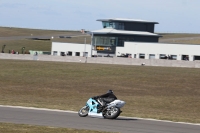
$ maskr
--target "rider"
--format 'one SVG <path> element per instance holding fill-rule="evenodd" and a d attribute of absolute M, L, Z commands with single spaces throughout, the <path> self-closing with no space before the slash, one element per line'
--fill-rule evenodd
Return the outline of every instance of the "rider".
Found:
<path fill-rule="evenodd" d="M 95 98 L 100 98 L 103 102 L 100 101 L 102 106 L 105 106 L 107 102 L 108 103 L 109 103 L 117 99 L 118 98 L 114 95 L 112 90 L 108 90 L 107 93 L 102 95 L 93 97 L 93 98 L 97 99 Z"/>

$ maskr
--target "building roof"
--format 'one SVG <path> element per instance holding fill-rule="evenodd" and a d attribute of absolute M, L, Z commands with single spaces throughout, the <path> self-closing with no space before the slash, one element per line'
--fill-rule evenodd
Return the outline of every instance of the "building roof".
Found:
<path fill-rule="evenodd" d="M 111 18 L 107 19 L 97 19 L 97 21 L 119 21 L 123 22 L 121 21 L 126 22 L 138 22 L 147 23 L 151 23 L 158 24 L 158 22 L 148 21 L 147 20 L 135 19 L 121 18 Z"/>
<path fill-rule="evenodd" d="M 132 31 L 118 30 L 110 28 L 104 28 L 104 29 L 93 31 L 91 31 L 91 33 L 96 34 L 120 34 L 129 35 L 133 35 L 148 36 L 155 36 L 162 37 L 160 35 L 148 32 L 136 31 Z"/>

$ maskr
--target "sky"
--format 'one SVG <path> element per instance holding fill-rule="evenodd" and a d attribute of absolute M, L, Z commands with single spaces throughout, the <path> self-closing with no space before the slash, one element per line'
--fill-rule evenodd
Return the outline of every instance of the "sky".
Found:
<path fill-rule="evenodd" d="M 163 32 L 170 33 L 168 32 L 179 33 L 200 33 L 200 0 L 0 0 L 0 27 L 13 27 L 28 28 L 41 29 L 64 30 L 78 30 L 83 29 L 90 30 L 97 30 L 102 29 L 102 24 L 96 19 L 115 18 L 120 18 L 139 19 L 157 22 L 160 23 L 155 25 L 155 32 Z"/>

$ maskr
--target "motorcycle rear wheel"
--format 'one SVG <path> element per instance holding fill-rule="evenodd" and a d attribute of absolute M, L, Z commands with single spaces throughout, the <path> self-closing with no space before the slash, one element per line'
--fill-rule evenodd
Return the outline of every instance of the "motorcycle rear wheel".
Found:
<path fill-rule="evenodd" d="M 103 113 L 103 117 L 106 119 L 115 119 L 119 116 L 121 111 L 120 112 L 120 108 L 118 108 L 114 107 L 114 108 L 109 109 L 111 110 L 107 110 Z"/>
<path fill-rule="evenodd" d="M 81 108 L 78 113 L 80 117 L 84 117 L 88 116 L 89 108 L 90 107 L 85 106 Z"/>

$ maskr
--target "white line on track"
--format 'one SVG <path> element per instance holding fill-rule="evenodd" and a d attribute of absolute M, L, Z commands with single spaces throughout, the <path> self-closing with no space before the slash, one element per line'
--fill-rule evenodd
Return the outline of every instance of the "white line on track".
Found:
<path fill-rule="evenodd" d="M 53 109 L 42 108 L 30 107 L 16 106 L 4 105 L 0 105 L 0 107 L 17 108 L 15 109 L 19 108 L 17 109 L 23 109 L 38 110 L 45 111 L 60 112 L 72 113 L 76 113 L 78 112 L 65 110 Z M 141 120 L 156 121 L 165 122 L 174 123 L 185 124 L 192 125 L 196 125 L 200 126 L 200 123 L 194 123 L 180 122 L 176 122 L 165 120 L 160 120 L 148 118 L 144 118 L 132 117 L 120 116 L 120 118 L 124 118 L 137 119 Z"/>
<path fill-rule="evenodd" d="M 0 105 L 0 107 L 6 107 L 10 108 L 23 109 L 35 110 L 48 111 L 57 112 L 61 112 L 74 113 L 78 113 L 74 111 L 66 111 L 68 110 L 64 111 L 66 110 L 52 109 L 42 108 L 30 107 L 16 106 L 4 105 Z"/>

